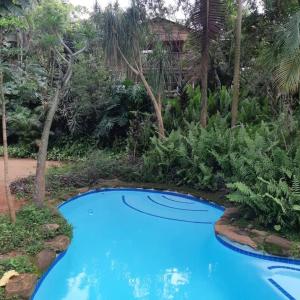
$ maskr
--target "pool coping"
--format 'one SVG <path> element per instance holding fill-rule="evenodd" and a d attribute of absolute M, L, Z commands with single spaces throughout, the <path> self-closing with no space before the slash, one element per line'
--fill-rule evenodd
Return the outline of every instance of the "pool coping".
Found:
<path fill-rule="evenodd" d="M 236 242 L 233 242 L 228 239 L 226 239 L 221 235 L 215 233 L 216 238 L 221 244 L 230 249 L 241 254 L 269 261 L 277 262 L 294 265 L 300 265 L 300 259 L 285 257 L 278 256 L 267 254 L 263 252 L 255 250 L 251 248 L 251 252 L 250 250 L 243 249 L 242 247 L 246 247 L 245 246 Z"/>
<path fill-rule="evenodd" d="M 115 188 L 101 188 L 93 189 L 83 193 L 80 193 L 62 202 L 57 205 L 57 209 L 59 209 L 65 205 L 79 198 L 90 194 L 102 192 L 117 191 L 129 191 L 148 192 L 161 194 L 168 195 L 178 196 L 208 205 L 224 212 L 225 211 L 225 207 L 206 199 L 194 196 L 190 194 L 178 193 L 180 192 L 165 190 L 135 188 L 117 187 Z M 265 254 L 261 252 L 253 250 L 254 251 L 249 251 L 242 249 L 242 245 L 240 246 L 236 245 L 239 243 L 228 242 L 220 235 L 215 232 L 215 236 L 217 240 L 224 246 L 232 250 L 241 254 L 254 257 L 260 259 L 294 265 L 300 265 L 300 259 L 287 258 Z M 43 275 L 39 278 L 31 296 L 29 299 L 32 300 L 38 291 L 38 290 L 45 279 L 50 272 L 60 260 L 64 257 L 68 250 L 65 250 L 57 255 L 54 261 Z"/>

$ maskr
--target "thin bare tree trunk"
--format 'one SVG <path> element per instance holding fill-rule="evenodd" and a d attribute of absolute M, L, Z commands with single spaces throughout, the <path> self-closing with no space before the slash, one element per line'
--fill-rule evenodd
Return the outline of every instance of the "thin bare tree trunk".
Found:
<path fill-rule="evenodd" d="M 142 68 L 141 57 L 139 57 L 139 60 L 140 64 L 139 69 L 134 68 L 127 59 L 120 48 L 121 47 L 117 47 L 118 50 L 122 58 L 127 65 L 130 69 L 135 75 L 139 76 L 143 84 L 146 89 L 147 93 L 150 98 L 153 105 L 157 121 L 158 131 L 160 139 L 161 138 L 165 138 L 165 131 L 163 119 L 162 114 L 162 106 L 161 102 L 160 97 L 156 98 L 154 94 L 143 73 Z"/>
<path fill-rule="evenodd" d="M 207 125 L 207 105 L 208 99 L 207 95 L 208 91 L 208 56 L 209 58 L 208 51 L 208 46 L 205 46 L 203 53 L 203 58 L 202 73 L 203 71 L 201 78 L 201 103 L 200 122 L 201 125 L 204 129 Z"/>
<path fill-rule="evenodd" d="M 152 102 L 154 109 L 157 121 L 159 137 L 161 138 L 165 138 L 165 131 L 163 119 L 162 114 L 162 106 L 160 98 L 160 96 L 157 100 L 150 86 L 144 76 L 140 71 L 139 75 L 143 83 Z"/>
<path fill-rule="evenodd" d="M 231 126 L 232 128 L 236 126 L 238 115 L 239 94 L 240 84 L 240 66 L 241 38 L 242 16 L 242 0 L 237 0 L 237 14 L 236 27 L 235 48 L 234 70 L 233 87 L 233 96 L 231 110 Z"/>
<path fill-rule="evenodd" d="M 43 205 L 45 194 L 45 176 L 46 164 L 48 144 L 50 132 L 51 127 L 55 113 L 59 104 L 61 88 L 58 87 L 53 98 L 51 107 L 47 114 L 43 129 L 42 136 L 40 142 L 38 154 L 37 159 L 37 164 L 35 182 L 35 186 L 34 201 L 38 207 L 44 206 Z"/>
<path fill-rule="evenodd" d="M 7 138 L 6 117 L 6 107 L 4 94 L 3 85 L 3 74 L 4 73 L 0 72 L 0 87 L 1 91 L 0 92 L 2 104 L 2 128 L 3 142 L 4 164 L 4 176 L 5 196 L 6 200 L 9 210 L 10 217 L 13 224 L 16 220 L 14 201 L 12 197 L 11 197 L 8 178 L 9 178 L 8 161 L 8 149 Z"/>

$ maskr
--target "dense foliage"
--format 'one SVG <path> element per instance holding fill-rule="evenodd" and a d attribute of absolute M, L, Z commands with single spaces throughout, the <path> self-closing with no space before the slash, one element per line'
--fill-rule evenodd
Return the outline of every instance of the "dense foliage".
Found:
<path fill-rule="evenodd" d="M 161 141 L 154 137 L 150 149 L 144 156 L 145 165 L 143 170 L 147 178 L 153 181 L 171 182 L 193 186 L 198 189 L 205 189 L 216 190 L 227 187 L 231 190 L 228 199 L 249 209 L 252 217 L 257 218 L 258 222 L 267 226 L 275 226 L 279 230 L 280 226 L 292 228 L 300 228 L 300 196 L 299 192 L 300 174 L 299 164 L 300 152 L 297 146 L 300 136 L 298 131 L 291 132 L 287 138 L 284 131 L 282 122 L 274 123 L 263 123 L 250 127 L 241 127 L 230 130 L 223 119 L 218 117 L 205 129 L 196 124 L 192 123 L 184 130 L 178 130 L 171 132 L 167 139 Z M 292 144 L 285 144 L 288 138 L 293 138 Z"/>
<path fill-rule="evenodd" d="M 181 67 L 190 71 L 179 80 L 178 74 L 170 71 L 169 48 L 157 42 L 146 26 L 155 17 L 172 18 L 176 9 L 167 8 L 163 3 L 157 6 L 145 0 L 134 1 L 129 9 L 124 10 L 117 5 L 110 6 L 103 12 L 97 4 L 88 18 L 78 18 L 81 10 L 59 0 L 43 1 L 25 14 L 27 18 L 14 18 L 14 28 L 18 28 L 25 37 L 22 51 L 7 38 L 1 51 L 4 62 L 2 66 L 4 76 L 3 89 L 7 104 L 9 155 L 17 157 L 36 157 L 44 122 L 54 93 L 66 69 L 67 50 L 76 51 L 86 42 L 88 47 L 72 63 L 72 77 L 61 93 L 61 99 L 52 124 L 49 144 L 48 159 L 77 162 L 47 175 L 47 190 L 53 192 L 58 188 L 91 186 L 101 179 L 118 177 L 130 181 L 146 181 L 172 183 L 210 190 L 228 189 L 228 199 L 245 210 L 246 216 L 265 226 L 279 230 L 286 229 L 296 231 L 300 229 L 300 163 L 299 84 L 300 76 L 299 1 L 264 1 L 263 7 L 257 5 L 257 1 L 250 1 L 243 9 L 239 100 L 237 122 L 231 127 L 232 116 L 231 112 L 233 95 L 232 86 L 235 48 L 234 37 L 237 4 L 233 1 L 215 1 L 205 9 L 214 11 L 211 20 L 204 19 L 201 10 L 205 1 L 196 1 L 195 8 L 186 1 L 179 1 L 186 14 L 185 23 L 192 31 L 182 50 L 187 56 Z M 178 81 L 176 90 L 169 94 L 164 90 L 171 74 Z M 0 25 L 5 36 L 12 32 L 11 19 L 7 17 Z M 202 27 L 206 21 L 210 28 Z"/>

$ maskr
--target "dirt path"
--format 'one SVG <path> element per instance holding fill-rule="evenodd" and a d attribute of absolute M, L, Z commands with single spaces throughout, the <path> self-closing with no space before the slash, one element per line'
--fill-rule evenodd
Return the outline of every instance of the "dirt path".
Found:
<path fill-rule="evenodd" d="M 34 175 L 35 173 L 36 164 L 36 160 L 30 159 L 10 159 L 9 162 L 9 182 L 11 182 L 19 178 L 25 177 L 30 175 Z M 6 211 L 7 209 L 7 205 L 5 201 L 4 194 L 5 191 L 4 186 L 4 178 L 3 163 L 3 159 L 4 158 L 0 157 L 0 213 Z M 57 162 L 47 162 L 47 167 L 52 166 L 59 165 L 59 163 Z M 20 205 L 20 201 L 16 201 L 17 206 Z"/>

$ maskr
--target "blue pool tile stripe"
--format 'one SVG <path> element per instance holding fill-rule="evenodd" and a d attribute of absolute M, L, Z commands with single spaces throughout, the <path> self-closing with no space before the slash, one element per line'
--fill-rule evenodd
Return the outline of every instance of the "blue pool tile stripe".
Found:
<path fill-rule="evenodd" d="M 156 193 L 160 194 L 180 197 L 205 204 L 215 208 L 224 212 L 225 208 L 224 207 L 207 200 L 201 198 L 197 198 L 191 195 L 183 194 L 175 192 L 167 191 L 161 191 L 152 189 L 132 188 L 102 188 L 98 189 L 91 190 L 85 193 L 79 194 L 61 203 L 58 207 L 59 208 L 79 198 L 90 194 L 102 192 L 117 191 L 132 191 L 143 192 Z M 240 248 L 231 244 L 231 243 L 227 242 L 222 238 L 218 235 L 216 235 L 217 240 L 227 247 L 237 252 L 254 257 L 270 261 L 273 261 L 283 263 L 296 265 L 300 265 L 300 260 L 296 259 L 292 259 L 262 254 L 258 253 L 254 253 Z"/>
<path fill-rule="evenodd" d="M 299 271 L 300 273 L 300 269 L 298 268 L 291 267 L 285 266 L 269 266 L 268 269 L 270 270 L 279 269 L 283 269 L 295 271 Z"/>
<path fill-rule="evenodd" d="M 270 278 L 268 280 L 283 294 L 290 300 L 298 300 L 295 298 L 291 295 L 280 285 L 274 280 Z"/>
<path fill-rule="evenodd" d="M 194 196 L 175 192 L 167 191 L 162 191 L 153 189 L 131 188 L 101 188 L 99 189 L 95 189 L 72 197 L 58 205 L 58 208 L 60 208 L 66 204 L 71 202 L 79 198 L 90 194 L 102 192 L 117 191 L 125 191 L 144 192 L 153 193 L 179 197 L 191 200 L 200 203 L 198 202 L 208 205 L 217 209 L 224 212 L 225 208 L 224 207 L 208 200 L 202 198 L 198 198 Z"/>
<path fill-rule="evenodd" d="M 175 207 L 164 204 L 158 202 L 153 199 L 148 195 L 149 196 L 147 196 L 149 200 L 158 205 L 163 206 L 169 208 L 180 210 L 187 211 L 197 211 L 206 212 L 209 210 L 205 209 L 191 209 L 183 208 Z"/>
<path fill-rule="evenodd" d="M 254 252 L 248 251 L 237 246 L 227 241 L 220 236 L 221 235 L 216 234 L 216 236 L 217 240 L 225 246 L 231 249 L 232 250 L 242 254 L 269 261 L 271 261 L 289 264 L 300 265 L 300 260 L 298 259 L 287 258 L 275 256 L 264 254 L 258 252 Z"/>
<path fill-rule="evenodd" d="M 183 201 L 172 199 L 164 195 L 162 195 L 162 197 L 168 200 L 179 203 L 190 204 L 195 204 L 195 202 L 191 202 Z"/>
<path fill-rule="evenodd" d="M 100 192 L 94 189 L 92 190 L 91 190 L 87 192 L 78 194 L 78 195 L 72 197 L 67 200 L 60 203 L 57 207 L 58 209 L 71 202 L 77 199 L 90 194 L 96 193 Z"/>
<path fill-rule="evenodd" d="M 212 224 L 212 222 L 198 221 L 193 221 L 181 219 L 166 217 L 165 217 L 158 215 L 150 213 L 147 212 L 139 209 L 129 204 L 126 200 L 124 195 L 123 194 L 122 199 L 123 203 L 130 208 L 136 211 L 150 216 L 159 218 L 164 219 L 176 221 L 188 223 L 205 224 Z"/>
<path fill-rule="evenodd" d="M 42 283 L 45 279 L 49 273 L 55 266 L 65 255 L 67 251 L 64 251 L 60 253 L 55 259 L 48 269 L 42 276 L 38 281 L 35 288 L 33 293 L 30 298 L 30 300 L 33 300 L 39 289 Z"/>

